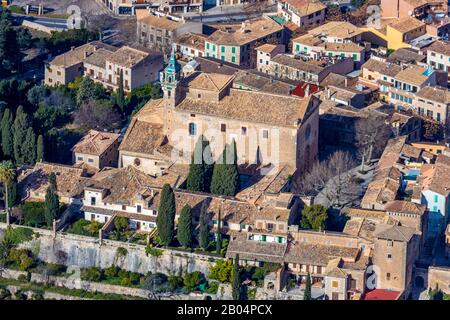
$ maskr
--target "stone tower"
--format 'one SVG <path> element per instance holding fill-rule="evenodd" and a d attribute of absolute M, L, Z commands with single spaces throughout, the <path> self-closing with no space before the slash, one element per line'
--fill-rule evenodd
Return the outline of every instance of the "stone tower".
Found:
<path fill-rule="evenodd" d="M 175 107 L 179 101 L 180 97 L 180 91 L 179 84 L 181 67 L 175 58 L 175 52 L 173 47 L 172 50 L 169 62 L 166 68 L 160 74 L 160 80 L 162 88 L 167 105 L 171 107 Z"/>

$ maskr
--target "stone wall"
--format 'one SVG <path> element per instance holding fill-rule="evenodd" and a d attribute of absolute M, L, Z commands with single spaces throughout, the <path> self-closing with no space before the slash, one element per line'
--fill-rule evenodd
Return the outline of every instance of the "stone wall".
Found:
<path fill-rule="evenodd" d="M 207 275 L 209 271 L 209 266 L 214 263 L 218 258 L 193 253 L 164 249 L 162 255 L 158 257 L 151 256 L 147 256 L 145 252 L 145 246 L 141 245 L 109 240 L 100 240 L 96 238 L 63 233 L 57 233 L 55 237 L 52 232 L 47 230 L 33 229 L 40 235 L 29 242 L 21 244 L 22 247 L 30 249 L 37 254 L 39 259 L 48 262 L 83 268 L 95 266 L 102 268 L 106 268 L 114 264 L 123 269 L 134 272 L 145 274 L 149 271 L 154 272 L 161 272 L 167 274 L 183 274 L 187 272 L 199 271 Z M 117 255 L 117 249 L 121 247 L 127 250 L 126 256 Z"/>
<path fill-rule="evenodd" d="M 450 294 L 450 267 L 429 267 L 428 274 L 428 287 L 433 289 L 436 288 L 436 284 L 444 293 Z"/>

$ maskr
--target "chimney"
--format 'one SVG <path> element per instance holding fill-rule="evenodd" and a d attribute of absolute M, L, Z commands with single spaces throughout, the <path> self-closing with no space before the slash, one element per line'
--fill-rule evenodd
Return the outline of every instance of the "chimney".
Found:
<path fill-rule="evenodd" d="M 310 93 L 310 85 L 308 84 L 306 84 L 305 93 L 305 97 L 309 97 Z"/>
<path fill-rule="evenodd" d="M 327 99 L 330 99 L 331 97 L 331 91 L 328 87 L 327 92 Z"/>
<path fill-rule="evenodd" d="M 348 78 L 345 78 L 344 82 L 346 89 L 348 86 Z"/>

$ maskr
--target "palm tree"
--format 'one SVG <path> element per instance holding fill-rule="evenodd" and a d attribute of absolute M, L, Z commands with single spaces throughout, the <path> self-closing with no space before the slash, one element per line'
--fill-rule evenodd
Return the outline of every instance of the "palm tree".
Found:
<path fill-rule="evenodd" d="M 16 174 L 16 170 L 12 162 L 10 161 L 4 161 L 0 163 L 0 182 L 3 183 L 4 195 L 5 208 L 7 215 L 7 221 L 9 221 L 9 213 L 8 194 L 8 190 L 10 182 L 14 179 Z"/>

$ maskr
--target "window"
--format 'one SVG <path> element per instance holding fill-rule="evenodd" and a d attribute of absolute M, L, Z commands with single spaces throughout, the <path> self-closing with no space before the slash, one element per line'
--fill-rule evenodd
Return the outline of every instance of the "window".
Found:
<path fill-rule="evenodd" d="M 125 211 L 126 211 L 127 207 L 126 209 L 126 205 L 122 205 L 122 210 Z"/>
<path fill-rule="evenodd" d="M 268 130 L 263 130 L 263 137 L 264 139 L 268 139 Z"/>
<path fill-rule="evenodd" d="M 83 157 L 77 157 L 78 162 L 79 161 L 83 161 Z"/>
<path fill-rule="evenodd" d="M 88 158 L 88 162 L 91 163 L 95 162 L 94 161 L 92 158 Z"/>
<path fill-rule="evenodd" d="M 209 50 L 210 48 L 210 44 L 208 43 L 206 43 L 206 49 Z"/>
<path fill-rule="evenodd" d="M 437 203 L 438 201 L 438 195 L 434 195 L 434 202 Z"/>
<path fill-rule="evenodd" d="M 393 240 L 388 240 L 387 242 L 387 246 L 392 247 L 393 247 Z"/>
<path fill-rule="evenodd" d="M 137 212 L 140 213 L 142 212 L 142 206 L 141 205 L 137 205 Z"/>
<path fill-rule="evenodd" d="M 387 259 L 391 259 L 392 257 L 392 255 L 391 254 L 387 254 Z"/>
<path fill-rule="evenodd" d="M 96 198 L 95 197 L 91 197 L 91 201 L 89 202 L 91 202 L 91 206 L 97 205 L 96 204 Z"/>
<path fill-rule="evenodd" d="M 234 47 L 232 47 L 232 53 L 235 53 L 236 52 L 236 48 Z"/>
<path fill-rule="evenodd" d="M 247 136 L 247 127 L 241 127 L 241 135 L 245 136 L 246 134 Z"/>
<path fill-rule="evenodd" d="M 197 127 L 195 123 L 189 123 L 189 135 L 194 136 L 196 135 L 197 131 Z"/>
<path fill-rule="evenodd" d="M 221 124 L 221 132 L 226 132 L 226 124 Z"/>
<path fill-rule="evenodd" d="M 235 58 L 233 55 L 231 58 L 231 62 L 234 63 L 235 63 Z"/>
<path fill-rule="evenodd" d="M 221 48 L 221 52 L 224 53 L 225 51 L 225 46 L 222 46 Z"/>
<path fill-rule="evenodd" d="M 386 280 L 390 280 L 391 274 L 390 273 L 386 273 Z"/>
<path fill-rule="evenodd" d="M 334 288 L 338 288 L 339 284 L 338 286 L 338 281 L 337 280 L 333 280 L 332 283 L 332 287 Z"/>

